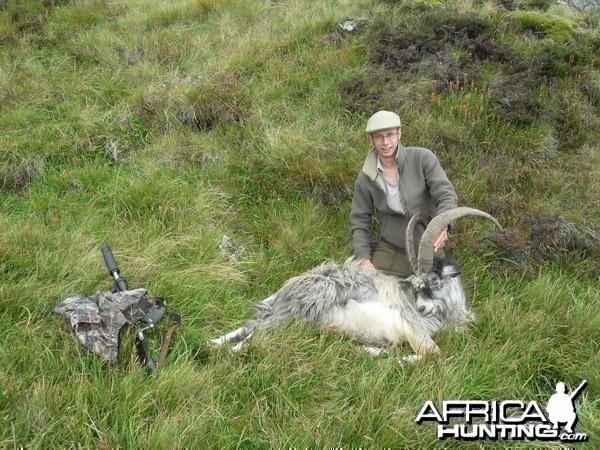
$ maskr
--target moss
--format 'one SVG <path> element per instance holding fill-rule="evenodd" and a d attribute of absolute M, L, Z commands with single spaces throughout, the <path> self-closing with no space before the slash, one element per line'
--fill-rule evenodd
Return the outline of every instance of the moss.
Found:
<path fill-rule="evenodd" d="M 518 11 L 511 13 L 511 17 L 515 20 L 521 30 L 531 30 L 557 42 L 564 43 L 571 41 L 577 34 L 577 32 L 571 23 L 566 19 L 562 17 L 538 13 L 531 11 Z"/>

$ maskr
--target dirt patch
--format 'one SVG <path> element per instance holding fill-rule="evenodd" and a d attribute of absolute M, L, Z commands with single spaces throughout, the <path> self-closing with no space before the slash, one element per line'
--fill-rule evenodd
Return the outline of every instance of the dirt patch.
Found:
<path fill-rule="evenodd" d="M 421 15 L 418 22 L 407 24 L 395 24 L 383 19 L 370 23 L 365 39 L 369 59 L 376 65 L 373 69 L 360 74 L 339 87 L 344 108 L 354 112 L 370 112 L 379 105 L 400 105 L 407 100 L 415 100 L 418 95 L 439 94 L 453 92 L 459 84 L 466 80 L 470 83 L 477 83 L 486 65 L 492 62 L 508 68 L 513 65 L 513 55 L 495 40 L 496 25 L 489 19 L 473 13 L 465 14 L 436 10 Z M 429 80 L 429 92 L 403 91 L 402 87 L 414 82 L 416 78 Z M 498 92 L 498 100 L 508 97 L 509 88 Z"/>
<path fill-rule="evenodd" d="M 532 85 L 535 78 L 528 70 L 493 84 L 490 89 L 490 95 L 494 100 L 495 110 L 495 114 L 505 120 L 519 126 L 527 126 L 540 119 L 545 113 L 545 107 L 535 94 L 536 86 Z"/>
<path fill-rule="evenodd" d="M 487 97 L 492 108 L 489 115 L 517 126 L 526 127 L 539 120 L 553 120 L 555 115 L 553 103 L 539 101 L 541 85 L 547 90 L 547 96 L 560 98 L 563 81 L 583 84 L 587 68 L 599 65 L 595 56 L 600 49 L 600 40 L 590 33 L 579 36 L 575 42 L 553 42 L 531 45 L 526 56 L 519 54 L 518 46 L 513 46 L 501 39 L 498 20 L 473 13 L 460 13 L 437 9 L 423 13 L 415 22 L 403 23 L 380 19 L 372 22 L 365 38 L 369 59 L 375 63 L 376 68 L 345 83 L 340 89 L 344 107 L 353 112 L 371 111 L 375 105 L 401 105 L 404 95 L 400 86 L 429 79 L 429 92 L 410 92 L 414 101 L 418 95 L 453 93 L 468 80 L 472 87 Z M 594 99 L 597 91 L 586 87 L 583 94 Z M 516 30 L 514 40 L 523 39 Z M 580 135 L 575 128 L 572 135 Z M 577 127 L 576 121 L 572 121 L 572 127 Z M 571 139 L 568 144 L 578 143 Z"/>
<path fill-rule="evenodd" d="M 388 87 L 394 86 L 393 80 L 394 78 L 393 73 L 381 66 L 375 68 L 367 73 L 362 74 L 341 84 L 339 90 L 342 103 L 345 109 L 356 112 L 376 110 L 376 105 L 381 104 L 384 93 L 388 91 Z"/>
<path fill-rule="evenodd" d="M 547 265 L 561 258 L 565 257 L 572 262 L 587 260 L 592 261 L 598 261 L 598 250 L 600 246 L 600 232 L 592 226 L 578 226 L 568 223 L 556 212 L 545 213 L 537 212 L 517 227 L 493 235 L 489 238 L 503 257 L 505 258 L 504 262 L 514 265 L 524 274 L 533 272 L 535 267 L 541 265 Z M 600 265 L 596 263 L 586 267 L 586 272 L 591 279 L 600 275 Z"/>
<path fill-rule="evenodd" d="M 398 29 L 388 25 L 379 28 L 372 34 L 369 44 L 371 60 L 387 69 L 409 77 L 415 74 L 427 74 L 438 85 L 438 92 L 448 88 L 449 84 L 457 79 L 463 79 L 466 74 L 472 79 L 480 61 L 494 61 L 504 63 L 511 62 L 511 55 L 493 40 L 494 27 L 490 20 L 474 14 L 457 14 L 434 12 L 422 16 L 421 21 L 410 28 Z"/>

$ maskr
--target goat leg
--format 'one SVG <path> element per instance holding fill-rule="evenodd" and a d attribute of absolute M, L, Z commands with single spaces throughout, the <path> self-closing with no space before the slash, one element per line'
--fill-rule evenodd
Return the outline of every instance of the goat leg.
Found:
<path fill-rule="evenodd" d="M 231 332 L 214 339 L 208 340 L 208 345 L 218 347 L 224 344 L 229 343 L 234 343 L 242 341 L 246 339 L 250 336 L 252 336 L 253 331 L 254 330 L 246 326 L 243 326 Z"/>
<path fill-rule="evenodd" d="M 233 347 L 232 347 L 230 352 L 235 353 L 239 351 L 252 339 L 254 332 L 251 332 Z"/>
<path fill-rule="evenodd" d="M 422 357 L 423 356 L 414 354 L 414 355 L 403 356 L 400 360 L 400 364 L 405 365 L 418 361 L 422 359 Z"/>
<path fill-rule="evenodd" d="M 362 346 L 361 345 L 360 350 L 373 356 L 388 355 L 389 351 L 386 349 L 381 347 L 369 346 Z"/>
<path fill-rule="evenodd" d="M 271 310 L 275 301 L 277 297 L 277 294 L 272 294 L 272 295 L 265 299 L 257 303 L 255 306 L 256 309 L 261 312 L 265 312 Z"/>
<path fill-rule="evenodd" d="M 415 328 L 405 322 L 404 327 L 404 336 L 418 356 L 424 356 L 430 353 L 439 354 L 441 353 L 441 351 L 430 335 L 426 330 Z"/>

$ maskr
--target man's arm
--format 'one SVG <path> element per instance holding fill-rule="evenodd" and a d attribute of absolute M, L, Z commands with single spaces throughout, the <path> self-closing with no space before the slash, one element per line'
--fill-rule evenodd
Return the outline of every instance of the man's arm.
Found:
<path fill-rule="evenodd" d="M 424 171 L 424 176 L 431 196 L 436 207 L 436 215 L 448 210 L 455 209 L 458 205 L 458 198 L 453 186 L 442 167 L 437 157 L 430 151 L 425 152 Z M 453 225 L 449 225 L 447 229 L 443 230 L 434 243 L 435 252 L 443 247 L 448 237 L 448 233 Z"/>
<path fill-rule="evenodd" d="M 361 185 L 360 181 L 361 175 L 358 176 L 355 187 L 350 216 L 351 234 L 355 257 L 359 260 L 370 260 L 372 255 L 371 243 L 372 227 L 372 219 L 374 212 L 374 204 L 372 196 L 365 187 Z"/>
<path fill-rule="evenodd" d="M 456 208 L 458 204 L 458 198 L 454 188 L 440 164 L 438 159 L 431 151 L 427 151 L 425 156 L 423 169 L 426 183 L 429 189 L 430 194 L 436 207 L 436 215 L 442 212 Z"/>

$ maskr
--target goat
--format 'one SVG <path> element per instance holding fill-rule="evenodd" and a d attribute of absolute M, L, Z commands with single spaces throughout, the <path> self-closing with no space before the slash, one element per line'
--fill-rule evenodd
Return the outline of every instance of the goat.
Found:
<path fill-rule="evenodd" d="M 366 348 L 371 353 L 378 354 L 385 349 L 394 349 L 404 341 L 408 342 L 417 354 L 404 359 L 413 360 L 430 353 L 441 353 L 432 337 L 445 326 L 465 324 L 473 319 L 472 313 L 468 310 L 459 267 L 455 264 L 443 259 L 434 259 L 434 242 L 441 232 L 457 219 L 467 216 L 480 216 L 493 221 L 499 229 L 503 229 L 494 217 L 477 209 L 461 207 L 439 214 L 428 223 L 420 212 L 410 219 L 406 232 L 406 248 L 413 274 L 404 280 L 380 272 L 374 273 L 360 268 L 360 261 L 350 257 L 343 265 L 327 262 L 301 275 L 288 280 L 281 289 L 256 305 L 256 314 L 241 327 L 216 339 L 209 340 L 209 345 L 220 346 L 226 343 L 238 343 L 233 350 L 238 350 L 251 339 L 256 330 L 272 330 L 292 318 L 301 318 L 310 321 L 315 328 L 328 330 L 371 346 Z M 417 255 L 414 244 L 414 233 L 417 223 L 426 226 L 420 241 Z"/>

